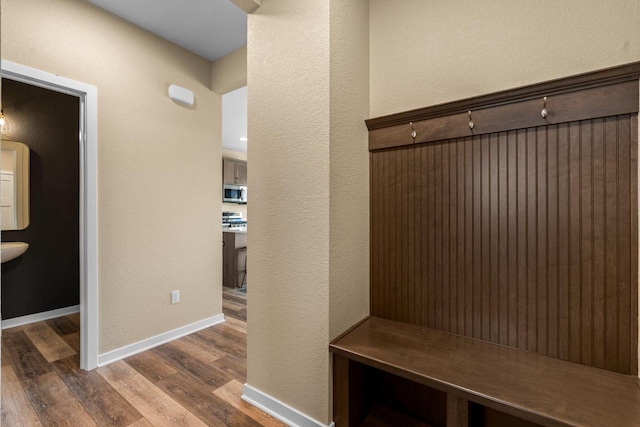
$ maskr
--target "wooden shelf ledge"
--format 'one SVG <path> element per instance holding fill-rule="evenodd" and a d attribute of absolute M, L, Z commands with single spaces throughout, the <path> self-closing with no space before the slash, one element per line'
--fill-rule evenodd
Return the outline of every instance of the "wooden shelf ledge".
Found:
<path fill-rule="evenodd" d="M 332 342 L 329 349 L 334 354 L 416 382 L 526 420 L 545 425 L 598 426 L 640 426 L 640 385 L 638 378 L 556 359 L 520 350 L 404 323 L 369 317 Z"/>

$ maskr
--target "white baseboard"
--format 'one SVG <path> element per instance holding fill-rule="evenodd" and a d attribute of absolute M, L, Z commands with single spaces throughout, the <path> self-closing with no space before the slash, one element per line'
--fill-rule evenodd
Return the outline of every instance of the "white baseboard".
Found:
<path fill-rule="evenodd" d="M 240 397 L 248 403 L 256 407 L 291 427 L 336 427 L 332 421 L 328 426 L 316 420 L 278 400 L 245 383 L 243 395 Z"/>
<path fill-rule="evenodd" d="M 14 318 L 1 321 L 1 329 L 6 329 L 55 318 L 72 314 L 79 313 L 80 309 L 80 305 L 76 305 L 67 307 L 29 315 Z"/>
<path fill-rule="evenodd" d="M 163 333 L 143 340 L 100 355 L 98 357 L 98 366 L 100 367 L 158 346 L 181 337 L 220 323 L 224 322 L 224 314 L 218 314 L 218 315 Z"/>

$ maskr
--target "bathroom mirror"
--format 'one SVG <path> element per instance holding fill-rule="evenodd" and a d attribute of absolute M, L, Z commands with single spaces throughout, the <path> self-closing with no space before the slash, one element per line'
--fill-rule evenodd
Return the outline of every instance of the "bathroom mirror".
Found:
<path fill-rule="evenodd" d="M 0 199 L 1 231 L 26 229 L 29 224 L 29 149 L 25 144 L 13 141 L 2 140 L 0 143 L 1 152 L 0 163 Z"/>

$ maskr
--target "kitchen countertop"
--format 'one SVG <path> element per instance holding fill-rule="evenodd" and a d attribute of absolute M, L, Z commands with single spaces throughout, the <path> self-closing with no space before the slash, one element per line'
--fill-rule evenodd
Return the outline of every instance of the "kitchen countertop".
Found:
<path fill-rule="evenodd" d="M 223 228 L 223 232 L 226 233 L 227 233 L 246 234 L 247 230 L 246 226 L 241 228 Z"/>

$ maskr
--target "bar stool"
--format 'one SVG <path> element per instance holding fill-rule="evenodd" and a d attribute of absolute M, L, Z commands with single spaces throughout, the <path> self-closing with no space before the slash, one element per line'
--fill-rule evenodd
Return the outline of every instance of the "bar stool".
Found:
<path fill-rule="evenodd" d="M 240 251 L 244 251 L 245 253 L 245 260 L 244 265 L 243 276 L 240 288 L 242 288 L 241 289 L 246 287 L 247 273 L 247 247 L 245 246 L 246 247 L 241 247 L 236 250 Z"/>

